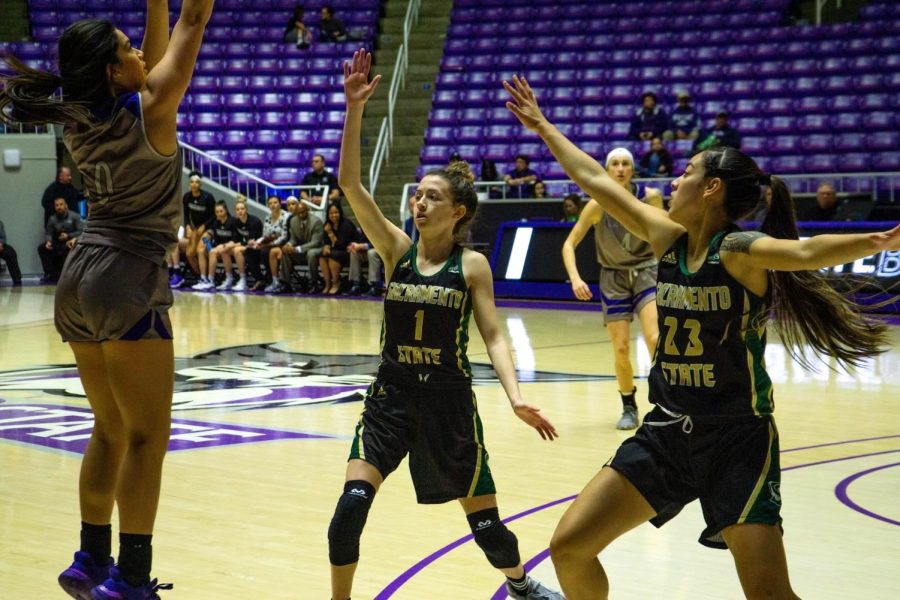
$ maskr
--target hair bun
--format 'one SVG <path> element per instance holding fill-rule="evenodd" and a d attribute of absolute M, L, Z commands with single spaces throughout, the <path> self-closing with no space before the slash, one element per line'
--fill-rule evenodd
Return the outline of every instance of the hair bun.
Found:
<path fill-rule="evenodd" d="M 471 183 L 475 183 L 475 177 L 468 163 L 462 160 L 452 162 L 447 166 L 446 171 L 451 174 L 457 174 Z"/>

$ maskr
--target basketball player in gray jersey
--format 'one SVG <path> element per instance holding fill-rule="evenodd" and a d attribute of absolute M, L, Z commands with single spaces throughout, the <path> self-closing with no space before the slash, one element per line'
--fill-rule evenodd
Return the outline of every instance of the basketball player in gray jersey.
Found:
<path fill-rule="evenodd" d="M 64 123 L 64 140 L 82 175 L 89 198 L 89 215 L 84 233 L 67 260 L 56 292 L 55 323 L 62 338 L 71 345 L 95 421 L 80 474 L 81 546 L 72 565 L 59 576 L 60 585 L 73 598 L 98 600 L 159 598 L 155 590 L 171 587 L 150 580 L 152 533 L 158 505 L 162 465 L 169 439 L 174 363 L 171 323 L 167 315 L 172 299 L 163 258 L 174 244 L 181 215 L 180 180 L 182 162 L 176 139 L 176 111 L 189 84 L 213 0 L 185 0 L 170 38 L 167 0 L 147 0 L 147 25 L 141 50 L 133 48 L 127 36 L 107 20 L 82 20 L 67 27 L 59 41 L 59 76 L 29 68 L 14 58 L 7 59 L 13 70 L 0 94 L 0 118 L 11 122 Z M 111 512 L 118 505 L 120 537 L 118 566 L 111 566 Z M 63 101 L 55 94 L 61 88 Z"/>
<path fill-rule="evenodd" d="M 589 228 L 593 225 L 597 259 L 601 267 L 599 283 L 604 321 L 614 349 L 616 377 L 623 405 L 623 412 L 616 426 L 619 430 L 636 429 L 638 422 L 633 371 L 630 356 L 630 325 L 634 315 L 638 315 L 649 352 L 653 355 L 659 335 L 655 297 L 656 293 L 657 261 L 649 244 L 632 235 L 621 223 L 606 213 L 593 198 L 586 204 L 563 246 L 562 256 L 576 298 L 589 301 L 593 296 L 588 286 L 580 277 L 575 260 L 575 248 L 581 243 Z M 631 191 L 635 160 L 629 150 L 619 147 L 610 151 L 606 159 L 606 168 L 611 177 L 627 190 Z M 662 200 L 658 190 L 647 188 L 644 203 L 662 208 Z"/>

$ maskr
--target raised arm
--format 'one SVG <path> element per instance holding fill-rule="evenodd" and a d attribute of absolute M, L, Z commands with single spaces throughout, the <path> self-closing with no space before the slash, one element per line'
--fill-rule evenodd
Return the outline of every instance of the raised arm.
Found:
<path fill-rule="evenodd" d="M 527 404 L 522 400 L 517 380 L 516 372 L 509 348 L 498 324 L 493 292 L 493 277 L 487 260 L 482 254 L 466 250 L 463 256 L 463 270 L 472 296 L 475 321 L 483 340 L 495 371 L 515 413 L 520 419 L 538 431 L 542 438 L 552 441 L 557 435 L 555 428 L 540 412 L 539 408 Z"/>
<path fill-rule="evenodd" d="M 760 232 L 734 232 L 725 237 L 720 248 L 723 262 L 728 267 L 740 272 L 751 268 L 784 271 L 814 270 L 848 263 L 883 250 L 895 251 L 900 249 L 900 224 L 889 231 L 874 233 L 840 234 L 826 234 L 814 236 L 803 240 L 794 240 L 774 238 Z"/>
<path fill-rule="evenodd" d="M 174 153 L 177 148 L 176 127 L 177 110 L 191 79 L 206 25 L 212 13 L 213 0 L 184 0 L 180 16 L 174 27 L 171 38 L 162 57 L 148 75 L 145 89 L 142 93 L 142 102 L 146 129 L 148 140 L 155 150 L 166 155 Z M 150 18 L 148 9 L 148 22 Z"/>
<path fill-rule="evenodd" d="M 147 0 L 146 24 L 142 46 L 143 57 L 148 71 L 152 71 L 164 56 L 169 42 L 169 13 L 168 0 Z"/>
<path fill-rule="evenodd" d="M 575 296 L 580 300 L 589 300 L 593 297 L 588 285 L 581 278 L 577 268 L 575 250 L 593 225 L 600 221 L 603 210 L 595 200 L 591 199 L 584 208 L 579 216 L 578 220 L 567 237 L 563 245 L 562 252 L 563 261 Z"/>
<path fill-rule="evenodd" d="M 392 271 L 394 265 L 411 244 L 410 238 L 384 216 L 369 193 L 362 184 L 360 170 L 360 136 L 363 113 L 365 104 L 375 91 L 380 80 L 381 75 L 375 75 L 370 83 L 368 79 L 372 58 L 370 53 L 362 49 L 354 53 L 352 61 L 344 63 L 344 86 L 347 105 L 339 165 L 339 184 L 352 208 L 364 232 L 383 259 L 388 272 Z"/>
<path fill-rule="evenodd" d="M 549 122 L 540 110 L 533 92 L 525 79 L 513 76 L 513 85 L 505 81 L 503 85 L 514 100 L 506 103 L 507 108 L 520 120 L 525 127 L 535 132 L 540 136 L 569 177 L 633 234 L 651 244 L 657 256 L 661 256 L 684 231 L 682 227 L 669 219 L 664 211 L 641 202 L 611 178 L 600 164 L 570 141 Z"/>

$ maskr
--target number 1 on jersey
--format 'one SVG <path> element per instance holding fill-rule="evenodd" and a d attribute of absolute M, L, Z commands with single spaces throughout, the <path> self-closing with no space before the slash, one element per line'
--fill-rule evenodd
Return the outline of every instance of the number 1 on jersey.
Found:
<path fill-rule="evenodd" d="M 422 340 L 424 321 L 424 309 L 419 309 L 415 314 L 416 324 L 414 338 L 417 342 Z"/>

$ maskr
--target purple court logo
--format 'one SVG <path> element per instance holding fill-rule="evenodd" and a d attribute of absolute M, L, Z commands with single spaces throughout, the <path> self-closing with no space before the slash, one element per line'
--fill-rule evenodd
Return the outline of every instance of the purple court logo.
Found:
<path fill-rule="evenodd" d="M 327 439 L 335 436 L 303 432 L 281 431 L 237 425 L 182 419 L 178 414 L 195 410 L 241 411 L 296 407 L 361 401 L 378 368 L 379 357 L 375 355 L 323 355 L 293 352 L 279 348 L 277 344 L 255 344 L 220 349 L 190 357 L 176 359 L 171 451 L 283 439 Z M 11 440 L 74 452 L 83 452 L 92 429 L 93 421 L 75 365 L 51 365 L 23 370 L 0 372 L 0 440 Z M 536 371 L 523 371 L 518 374 L 521 382 L 604 380 L 609 376 L 581 375 Z M 472 363 L 475 385 L 497 384 L 496 377 L 490 365 Z"/>

